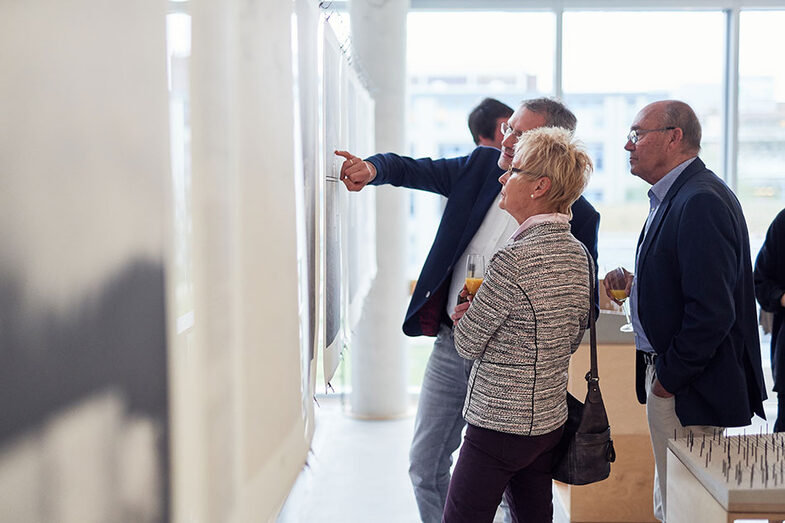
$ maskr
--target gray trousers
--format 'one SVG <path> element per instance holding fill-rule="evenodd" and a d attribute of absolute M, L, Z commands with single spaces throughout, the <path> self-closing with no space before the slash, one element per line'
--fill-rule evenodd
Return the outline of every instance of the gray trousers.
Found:
<path fill-rule="evenodd" d="M 443 324 L 433 346 L 424 376 L 415 421 L 413 441 L 410 450 L 410 465 L 409 472 L 422 522 L 437 523 L 441 521 L 450 481 L 450 471 L 453 460 L 452 455 L 461 443 L 461 435 L 466 423 L 462 415 L 469 375 L 473 362 L 460 357 L 455 349 L 452 328 Z"/>

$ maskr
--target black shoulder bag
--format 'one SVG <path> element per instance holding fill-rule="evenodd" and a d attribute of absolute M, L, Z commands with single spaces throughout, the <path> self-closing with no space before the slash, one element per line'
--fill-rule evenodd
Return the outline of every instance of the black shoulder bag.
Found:
<path fill-rule="evenodd" d="M 615 462 L 615 453 L 606 412 L 600 390 L 598 373 L 595 316 L 595 295 L 596 289 L 593 259 L 587 250 L 591 290 L 590 295 L 589 323 L 590 331 L 591 365 L 586 377 L 588 388 L 584 404 L 567 392 L 568 416 L 561 441 L 554 452 L 553 479 L 565 483 L 575 485 L 585 485 L 606 479 L 610 473 L 610 463 Z"/>

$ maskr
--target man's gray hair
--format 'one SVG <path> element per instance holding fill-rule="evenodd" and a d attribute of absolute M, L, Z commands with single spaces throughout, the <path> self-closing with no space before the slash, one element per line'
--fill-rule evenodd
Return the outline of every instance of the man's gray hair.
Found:
<path fill-rule="evenodd" d="M 696 154 L 700 151 L 702 134 L 701 125 L 697 116 L 692 108 L 687 104 L 681 101 L 675 100 L 667 100 L 663 112 L 664 121 L 661 123 L 666 127 L 677 127 L 682 130 L 684 143 L 687 150 Z"/>
<path fill-rule="evenodd" d="M 577 124 L 577 119 L 573 113 L 560 101 L 550 98 L 537 98 L 533 99 L 522 101 L 521 106 L 535 113 L 542 115 L 546 118 L 545 127 L 560 127 L 574 132 Z"/>

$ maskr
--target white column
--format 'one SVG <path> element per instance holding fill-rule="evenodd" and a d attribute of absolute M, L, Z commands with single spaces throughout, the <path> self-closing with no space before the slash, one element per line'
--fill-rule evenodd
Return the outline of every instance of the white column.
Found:
<path fill-rule="evenodd" d="M 351 411 L 355 416 L 371 418 L 389 418 L 405 414 L 408 409 L 406 382 L 406 340 L 401 328 L 408 300 L 405 272 L 406 190 L 390 187 L 378 187 L 377 192 L 377 248 L 378 272 L 368 297 L 350 353 L 352 360 L 352 377 Z M 406 18 L 409 0 L 392 0 L 385 2 L 366 0 L 350 0 L 349 5 L 353 52 L 362 71 L 368 78 L 376 106 L 375 118 L 376 150 L 404 152 L 405 89 L 406 81 Z"/>

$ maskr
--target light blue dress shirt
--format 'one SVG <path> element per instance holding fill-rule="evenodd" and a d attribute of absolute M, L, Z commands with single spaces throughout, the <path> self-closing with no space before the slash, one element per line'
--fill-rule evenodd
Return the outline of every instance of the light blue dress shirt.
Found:
<path fill-rule="evenodd" d="M 642 246 L 648 232 L 650 226 L 664 198 L 673 184 L 679 176 L 696 157 L 693 157 L 678 165 L 652 186 L 648 192 L 650 203 L 650 210 L 645 225 L 643 239 L 640 244 Z M 637 276 L 635 276 L 632 283 L 630 299 L 630 310 L 631 320 L 635 337 L 635 342 L 637 350 L 648 352 L 656 352 L 647 338 L 642 327 L 638 313 Z M 635 275 L 638 274 L 638 258 L 640 251 L 640 245 L 636 254 Z"/>

